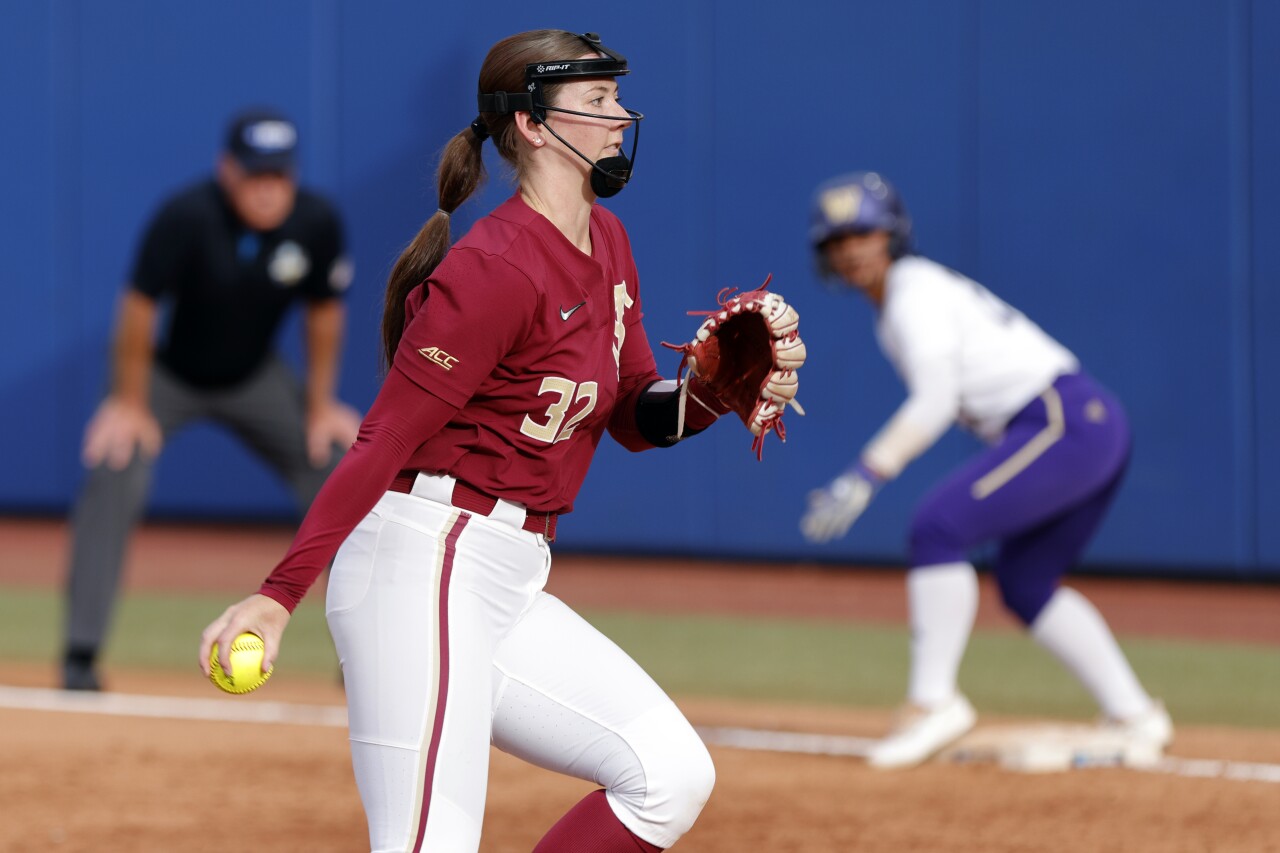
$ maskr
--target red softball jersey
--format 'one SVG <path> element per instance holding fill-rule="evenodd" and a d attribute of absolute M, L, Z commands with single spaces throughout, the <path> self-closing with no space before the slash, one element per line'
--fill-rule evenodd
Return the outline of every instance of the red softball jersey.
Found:
<path fill-rule="evenodd" d="M 349 534 L 404 468 L 449 474 L 489 494 L 518 502 L 538 511 L 569 512 L 606 426 L 620 443 L 634 451 L 653 447 L 637 430 L 634 411 L 639 392 L 660 378 L 642 325 L 636 271 L 625 230 L 613 213 L 593 206 L 590 224 L 593 254 L 587 257 L 517 195 L 479 222 L 450 251 L 431 277 L 408 298 L 406 327 L 386 382 L 365 419 L 359 437 L 316 497 L 290 548 L 258 590 L 292 611 Z"/>
<path fill-rule="evenodd" d="M 416 289 L 407 302 L 407 324 L 392 366 L 425 390 L 460 409 L 448 424 L 413 451 L 408 467 L 432 473 L 446 473 L 492 495 L 541 511 L 569 512 L 618 399 L 660 378 L 643 325 L 637 274 L 627 234 L 617 216 L 595 204 L 590 216 L 591 258 L 580 252 L 550 221 L 530 208 L 517 193 L 476 225 L 455 244 L 423 288 Z"/>

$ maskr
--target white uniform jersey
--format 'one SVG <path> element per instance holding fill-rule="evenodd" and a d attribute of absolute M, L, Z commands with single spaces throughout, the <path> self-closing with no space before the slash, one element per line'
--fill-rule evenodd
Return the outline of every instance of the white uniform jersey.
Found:
<path fill-rule="evenodd" d="M 908 256 L 896 261 L 888 271 L 884 299 L 876 328 L 880 346 L 908 388 L 908 399 L 863 453 L 866 461 L 887 476 L 892 476 L 940 437 L 952 423 L 958 423 L 988 441 L 997 439 L 1007 421 L 1063 374 L 1079 370 L 1077 358 L 1033 322 L 976 282 L 924 257 Z"/>

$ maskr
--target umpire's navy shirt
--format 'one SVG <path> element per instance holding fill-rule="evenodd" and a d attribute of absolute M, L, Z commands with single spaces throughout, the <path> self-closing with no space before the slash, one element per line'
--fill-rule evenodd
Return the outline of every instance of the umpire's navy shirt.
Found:
<path fill-rule="evenodd" d="M 318 301 L 339 297 L 351 280 L 350 266 L 344 255 L 342 224 L 334 206 L 316 193 L 298 187 L 294 209 L 281 226 L 269 232 L 252 231 L 239 220 L 218 184 L 211 178 L 181 191 L 169 199 L 152 220 L 142 240 L 132 279 L 133 289 L 155 300 L 167 302 L 167 322 L 157 348 L 157 361 L 186 382 L 202 388 L 224 388 L 245 380 L 264 363 L 271 351 L 275 334 L 290 304 L 296 299 Z"/>

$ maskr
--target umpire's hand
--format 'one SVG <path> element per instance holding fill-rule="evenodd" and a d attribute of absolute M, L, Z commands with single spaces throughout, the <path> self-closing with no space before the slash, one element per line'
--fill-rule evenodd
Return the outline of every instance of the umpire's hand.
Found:
<path fill-rule="evenodd" d="M 95 469 L 104 463 L 113 470 L 123 470 L 132 460 L 136 449 L 150 459 L 158 456 L 164 439 L 158 421 L 146 406 L 128 402 L 109 396 L 100 405 L 87 425 L 82 450 L 82 462 L 88 469 Z"/>
<path fill-rule="evenodd" d="M 310 409 L 307 416 L 306 435 L 308 455 L 311 465 L 316 468 L 323 468 L 330 462 L 335 446 L 345 451 L 355 442 L 361 422 L 361 416 L 357 410 L 337 400 L 331 400 Z"/>

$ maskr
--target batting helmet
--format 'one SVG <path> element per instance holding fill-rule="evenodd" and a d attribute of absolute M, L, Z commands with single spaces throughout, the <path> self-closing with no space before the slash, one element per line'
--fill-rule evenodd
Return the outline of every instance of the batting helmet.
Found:
<path fill-rule="evenodd" d="M 819 268 L 826 276 L 830 271 L 826 264 L 823 248 L 827 242 L 840 236 L 882 230 L 890 234 L 890 254 L 895 259 L 912 252 L 914 248 L 911 218 L 900 195 L 892 185 L 875 172 L 855 172 L 833 178 L 820 185 L 814 195 L 810 233 L 810 242 L 817 255 Z"/>

